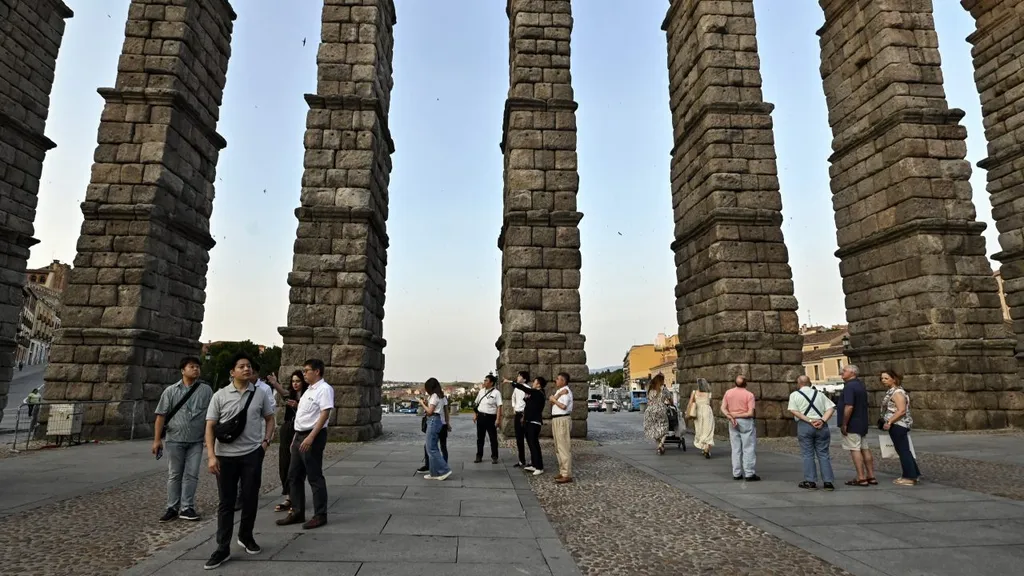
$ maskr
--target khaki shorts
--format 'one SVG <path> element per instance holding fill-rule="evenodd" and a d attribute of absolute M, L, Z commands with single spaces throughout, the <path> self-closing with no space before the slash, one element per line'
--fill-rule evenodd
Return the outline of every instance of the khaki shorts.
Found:
<path fill-rule="evenodd" d="M 842 449 L 850 451 L 863 450 L 869 450 L 870 448 L 868 441 L 867 435 L 860 435 L 852 433 L 848 433 L 847 435 L 842 437 Z"/>

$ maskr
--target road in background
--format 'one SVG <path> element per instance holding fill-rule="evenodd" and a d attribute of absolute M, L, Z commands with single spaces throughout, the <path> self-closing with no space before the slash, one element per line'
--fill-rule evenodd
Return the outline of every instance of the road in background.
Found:
<path fill-rule="evenodd" d="M 15 370 L 9 391 L 7 405 L 3 413 L 3 418 L 0 422 L 0 433 L 14 431 L 19 406 L 28 394 L 35 388 L 41 388 L 43 384 L 43 379 L 46 363 L 37 365 L 27 366 L 21 371 Z"/>

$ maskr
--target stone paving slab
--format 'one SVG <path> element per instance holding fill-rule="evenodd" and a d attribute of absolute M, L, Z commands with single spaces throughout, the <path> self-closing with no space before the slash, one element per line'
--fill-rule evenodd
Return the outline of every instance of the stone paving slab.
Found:
<path fill-rule="evenodd" d="M 846 487 L 841 482 L 855 475 L 849 459 L 832 458 L 836 477 L 836 492 L 806 491 L 795 486 L 803 479 L 800 457 L 765 451 L 758 452 L 757 473 L 764 480 L 754 483 L 732 480 L 730 455 L 721 451 L 708 462 L 697 453 L 655 455 L 648 444 L 633 443 L 608 447 L 617 457 L 690 494 L 858 576 L 902 576 L 912 574 L 935 576 L 1019 572 L 1024 555 L 1024 505 L 1016 501 L 924 481 L 916 487 L 893 486 L 891 474 L 878 473 L 879 485 L 871 487 Z M 954 439 L 961 449 L 977 451 L 989 441 L 987 437 Z M 915 434 L 916 447 L 941 446 L 951 435 L 923 435 L 922 443 Z M 1003 462 L 1012 457 L 1009 439 L 1001 439 L 998 446 L 990 450 Z"/>
<path fill-rule="evenodd" d="M 295 526 L 279 527 L 273 522 L 282 515 L 271 510 L 280 497 L 263 497 L 254 533 L 264 551 L 255 557 L 244 554 L 237 545 L 232 545 L 232 559 L 216 574 L 346 574 L 394 576 L 466 575 L 575 576 L 580 573 L 549 523 L 528 483 L 521 482 L 522 472 L 508 467 L 514 462 L 472 465 L 473 449 L 451 450 L 452 467 L 466 472 L 453 474 L 454 482 L 428 481 L 411 473 L 421 464 L 422 450 L 384 442 L 361 446 L 324 469 L 326 476 L 340 483 L 329 485 L 328 525 L 314 531 L 304 531 Z M 179 574 L 199 569 L 215 548 L 213 520 L 200 531 L 126 572 L 130 575 Z M 312 503 L 307 487 L 307 505 Z"/>

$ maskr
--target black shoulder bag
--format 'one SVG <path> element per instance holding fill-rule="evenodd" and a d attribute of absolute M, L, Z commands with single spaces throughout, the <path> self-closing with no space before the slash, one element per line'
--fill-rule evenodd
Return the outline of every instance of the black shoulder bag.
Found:
<path fill-rule="evenodd" d="M 246 423 L 248 410 L 257 390 L 254 388 L 241 411 L 226 421 L 215 424 L 214 431 L 215 438 L 220 442 L 225 443 L 233 443 L 244 431 Z"/>
<path fill-rule="evenodd" d="M 182 399 L 169 411 L 165 417 L 165 423 L 161 431 L 161 440 L 167 435 L 167 431 L 170 426 L 170 421 L 182 407 L 186 404 L 190 397 L 202 383 L 196 380 L 189 389 Z"/>

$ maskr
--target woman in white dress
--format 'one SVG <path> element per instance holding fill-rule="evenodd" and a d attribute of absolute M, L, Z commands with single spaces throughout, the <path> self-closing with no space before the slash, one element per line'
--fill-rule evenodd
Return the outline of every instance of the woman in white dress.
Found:
<path fill-rule="evenodd" d="M 711 457 L 711 449 L 714 444 L 714 413 L 711 404 L 711 386 L 705 378 L 699 378 L 697 382 L 697 389 L 692 392 L 688 402 L 686 413 L 689 417 L 693 413 L 694 425 L 694 445 L 701 450 L 706 459 Z"/>

